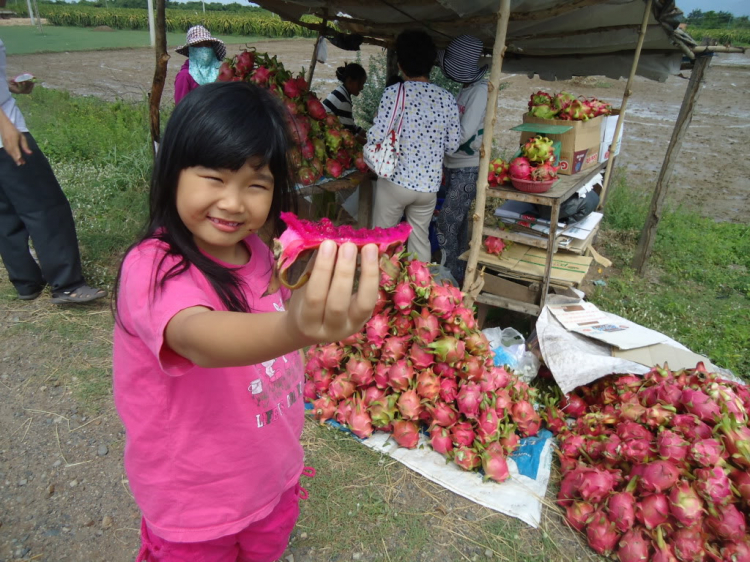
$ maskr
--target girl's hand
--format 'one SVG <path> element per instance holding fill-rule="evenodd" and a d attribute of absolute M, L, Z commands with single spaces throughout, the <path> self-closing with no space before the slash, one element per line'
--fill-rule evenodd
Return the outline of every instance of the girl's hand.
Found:
<path fill-rule="evenodd" d="M 294 292 L 288 306 L 289 330 L 307 345 L 341 340 L 359 331 L 371 316 L 376 303 L 379 280 L 378 250 L 376 245 L 368 244 L 361 250 L 361 268 L 357 293 L 352 294 L 357 266 L 357 245 L 348 242 L 337 248 L 336 243 L 329 240 L 320 245 L 309 280 L 301 289 Z"/>

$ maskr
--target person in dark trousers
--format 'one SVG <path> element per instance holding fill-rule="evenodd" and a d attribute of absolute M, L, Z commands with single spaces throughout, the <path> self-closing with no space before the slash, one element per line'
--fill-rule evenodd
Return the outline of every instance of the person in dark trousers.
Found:
<path fill-rule="evenodd" d="M 20 300 L 32 300 L 37 298 L 48 283 L 51 287 L 53 304 L 89 302 L 106 296 L 107 291 L 88 286 L 83 278 L 75 226 L 69 204 L 47 160 L 26 127 L 25 121 L 11 94 L 30 94 L 33 87 L 33 82 L 17 83 L 6 79 L 6 53 L 4 43 L 0 41 L 0 255 Z M 33 243 L 39 263 L 32 256 L 29 246 L 29 237 Z"/>

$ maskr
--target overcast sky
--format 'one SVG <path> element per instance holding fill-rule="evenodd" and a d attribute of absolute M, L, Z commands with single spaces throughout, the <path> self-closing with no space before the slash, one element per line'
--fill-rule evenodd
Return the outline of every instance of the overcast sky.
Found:
<path fill-rule="evenodd" d="M 676 0 L 677 7 L 683 11 L 686 15 L 695 9 L 706 11 L 712 10 L 717 11 L 726 11 L 732 13 L 737 16 L 745 15 L 750 17 L 750 1 L 746 0 Z"/>

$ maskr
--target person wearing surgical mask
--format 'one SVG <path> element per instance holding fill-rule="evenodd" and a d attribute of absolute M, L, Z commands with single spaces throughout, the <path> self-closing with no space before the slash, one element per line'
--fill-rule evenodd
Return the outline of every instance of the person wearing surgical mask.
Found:
<path fill-rule="evenodd" d="M 188 57 L 175 78 L 175 105 L 191 91 L 199 86 L 216 81 L 221 64 L 226 54 L 226 47 L 222 41 L 211 36 L 209 31 L 203 26 L 197 25 L 187 31 L 186 44 L 176 49 L 177 52 Z"/>

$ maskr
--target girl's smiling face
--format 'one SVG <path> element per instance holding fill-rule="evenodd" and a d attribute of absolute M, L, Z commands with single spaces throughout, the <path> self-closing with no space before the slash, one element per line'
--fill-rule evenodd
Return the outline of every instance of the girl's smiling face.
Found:
<path fill-rule="evenodd" d="M 193 235 L 196 245 L 202 250 L 215 258 L 228 263 L 239 265 L 247 262 L 248 256 L 245 246 L 240 242 L 246 237 L 262 228 L 266 221 L 273 200 L 274 178 L 267 165 L 257 168 L 247 162 L 237 171 L 199 167 L 184 168 L 179 176 L 176 194 L 176 206 L 180 218 Z"/>

